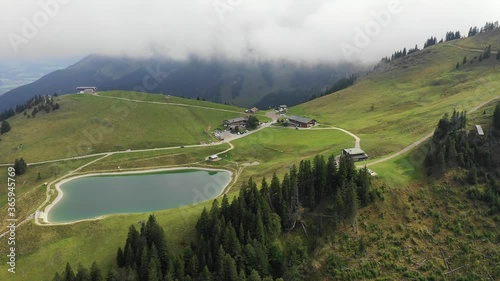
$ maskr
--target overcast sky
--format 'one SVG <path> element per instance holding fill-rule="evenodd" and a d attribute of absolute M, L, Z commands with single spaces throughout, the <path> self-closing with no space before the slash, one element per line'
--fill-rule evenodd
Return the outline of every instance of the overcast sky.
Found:
<path fill-rule="evenodd" d="M 366 61 L 372 62 L 405 47 L 422 46 L 425 39 L 431 36 L 443 37 L 446 31 L 459 30 L 465 34 L 471 26 L 499 20 L 500 0 L 425 0 L 419 1 L 363 0 L 44 0 L 0 0 L 0 59 L 20 59 L 46 57 L 78 56 L 93 53 L 138 56 L 162 55 L 181 60 L 191 55 L 234 59 L 277 60 L 282 59 L 307 62 Z"/>

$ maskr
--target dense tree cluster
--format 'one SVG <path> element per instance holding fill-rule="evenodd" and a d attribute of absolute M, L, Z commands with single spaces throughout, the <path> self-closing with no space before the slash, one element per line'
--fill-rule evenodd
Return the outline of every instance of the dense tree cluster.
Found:
<path fill-rule="evenodd" d="M 346 78 L 342 78 L 335 82 L 332 87 L 328 88 L 324 93 L 319 95 L 315 94 L 312 95 L 310 99 L 311 100 L 315 99 L 319 97 L 333 93 L 342 90 L 351 86 L 355 83 L 358 78 L 358 76 L 354 74 L 352 74 L 352 75 Z"/>
<path fill-rule="evenodd" d="M 204 208 L 196 224 L 196 233 L 194 241 L 179 254 L 168 248 L 164 232 L 154 216 L 150 216 L 147 222 L 142 223 L 139 231 L 132 225 L 129 230 L 125 245 L 117 251 L 117 269 L 112 269 L 107 276 L 107 281 L 118 280 L 162 281 L 177 280 L 211 280 L 231 281 L 246 280 L 250 281 L 303 280 L 306 260 L 308 254 L 306 245 L 298 235 L 284 235 L 285 232 L 292 232 L 297 224 L 306 231 L 304 217 L 321 209 L 320 205 L 327 205 L 336 222 L 346 221 L 354 222 L 357 213 L 358 205 L 365 206 L 371 199 L 370 187 L 371 183 L 369 175 L 366 169 L 357 170 L 350 158 L 340 157 L 338 167 L 336 159 L 332 156 L 325 160 L 323 156 L 317 156 L 312 160 L 303 160 L 298 167 L 292 166 L 281 182 L 275 174 L 269 184 L 264 177 L 259 190 L 251 177 L 241 188 L 239 195 L 230 202 L 226 194 L 221 202 L 214 200 L 211 209 Z M 78 279 L 54 279 L 59 281 L 74 280 Z"/>
<path fill-rule="evenodd" d="M 451 32 L 447 32 L 445 37 L 445 41 L 449 41 L 454 40 L 462 38 L 461 37 L 460 31 L 455 31 L 457 32 L 449 31 Z"/>
<path fill-rule="evenodd" d="M 4 120 L 1 123 L 0 131 L 0 135 L 4 134 L 10 131 L 11 129 L 10 123 L 8 121 Z"/>
<path fill-rule="evenodd" d="M 478 32 L 479 34 L 479 30 L 477 26 L 473 27 L 470 27 L 468 34 L 468 38 L 469 37 L 475 36 Z"/>
<path fill-rule="evenodd" d="M 414 48 L 411 48 L 407 51 L 406 47 L 399 51 L 397 51 L 390 56 L 392 57 L 386 57 L 382 58 L 382 62 L 390 62 L 394 60 L 399 58 L 404 57 L 420 50 L 416 44 Z"/>
<path fill-rule="evenodd" d="M 497 21 L 495 22 L 486 22 L 484 26 L 479 29 L 477 26 L 471 27 L 470 28 L 468 33 L 468 37 L 474 36 L 479 33 L 485 32 L 499 28 L 499 22 Z"/>
<path fill-rule="evenodd" d="M 0 115 L 0 120 L 2 121 L 7 119 L 15 115 L 16 113 L 13 108 L 9 108 L 11 109 L 7 109 L 2 113 Z"/>
<path fill-rule="evenodd" d="M 467 170 L 467 182 L 474 185 L 482 181 L 487 184 L 487 188 L 484 192 L 474 188 L 473 197 L 485 201 L 490 205 L 491 211 L 495 213 L 500 211 L 500 185 L 495 179 L 497 163 L 491 151 L 491 146 L 500 141 L 492 135 L 484 136 L 480 136 L 473 131 L 469 132 L 465 131 L 466 123 L 466 116 L 465 111 L 461 113 L 454 111 L 450 118 L 447 113 L 440 120 L 432 138 L 428 152 L 424 163 L 427 168 L 428 174 L 439 176 L 443 175 L 447 169 L 459 167 Z M 493 122 L 500 122 L 500 106 L 497 105 L 493 119 Z"/>
<path fill-rule="evenodd" d="M 460 31 L 450 31 L 445 34 L 445 39 L 437 40 L 437 37 L 432 36 L 428 38 L 424 44 L 424 48 L 426 48 L 443 42 L 444 41 L 449 41 L 459 39 L 462 37 Z M 499 28 L 499 24 L 497 20 L 496 22 L 487 22 L 480 30 L 477 26 L 475 27 L 470 27 L 468 33 L 468 37 L 473 36 L 481 32 L 486 32 L 495 29 Z M 405 47 L 402 51 L 397 51 L 390 56 L 392 57 L 384 57 L 381 61 L 387 63 L 399 58 L 404 57 L 419 50 L 416 44 L 414 48 L 410 48 L 407 52 Z M 500 60 L 500 51 L 496 58 Z"/>
<path fill-rule="evenodd" d="M 71 267 L 69 263 L 67 263 L 65 269 L 62 274 L 56 273 L 52 281 L 104 281 L 101 271 L 97 264 L 94 262 L 91 267 L 90 270 L 79 264 L 76 274 Z"/>
<path fill-rule="evenodd" d="M 48 113 L 48 112 L 56 110 L 60 108 L 60 106 L 58 103 L 54 103 L 54 97 L 47 95 L 46 96 L 36 95 L 24 103 L 20 105 L 18 105 L 14 108 L 7 109 L 2 113 L 0 115 L 0 121 L 2 121 L 2 124 L 1 134 L 8 132 L 11 129 L 10 124 L 3 122 L 9 118 L 14 116 L 22 112 L 29 117 L 35 117 L 38 112 L 44 110 Z M 26 111 L 33 109 L 29 116 Z M 5 132 L 4 130 L 8 128 Z"/>
<path fill-rule="evenodd" d="M 424 44 L 424 48 L 426 48 L 437 44 L 437 38 L 435 37 L 430 36 L 432 37 L 428 38 Z"/>
<path fill-rule="evenodd" d="M 480 32 L 485 32 L 490 31 L 496 29 L 500 27 L 498 21 L 494 21 L 496 22 L 486 22 L 484 26 L 485 27 L 482 27 Z"/>

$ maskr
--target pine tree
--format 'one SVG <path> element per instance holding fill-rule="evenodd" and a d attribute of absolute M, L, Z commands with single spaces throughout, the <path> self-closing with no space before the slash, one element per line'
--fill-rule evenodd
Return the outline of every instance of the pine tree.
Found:
<path fill-rule="evenodd" d="M 142 281 L 144 280 L 147 281 L 149 273 L 149 262 L 150 256 L 148 252 L 148 247 L 146 246 L 143 250 L 141 255 L 140 264 L 138 268 L 138 272 L 137 272 L 140 279 Z"/>
<path fill-rule="evenodd" d="M 253 269 L 248 279 L 246 280 L 251 281 L 260 281 L 262 280 L 260 275 L 259 275 L 258 271 L 254 270 Z"/>
<path fill-rule="evenodd" d="M 116 260 L 117 258 L 117 264 L 119 268 L 120 266 L 120 268 L 125 266 L 125 257 L 123 251 L 121 247 L 119 247 L 117 251 L 117 255 Z"/>
<path fill-rule="evenodd" d="M 491 45 L 489 45 L 486 49 L 483 56 L 484 59 L 488 59 L 491 55 Z"/>
<path fill-rule="evenodd" d="M 457 69 L 459 69 L 460 65 L 457 61 L 456 68 Z"/>
<path fill-rule="evenodd" d="M 10 126 L 9 122 L 8 122 L 5 120 L 3 120 L 1 124 L 0 133 L 0 135 L 4 134 L 10 131 L 11 130 L 11 126 Z"/>
<path fill-rule="evenodd" d="M 79 264 L 76 276 L 75 275 L 75 280 L 78 281 L 90 281 L 90 277 L 88 269 L 84 267 L 80 264 Z"/>
<path fill-rule="evenodd" d="M 52 281 L 63 281 L 63 280 L 60 274 L 58 273 L 60 272 L 56 272 L 54 278 L 53 277 Z"/>
<path fill-rule="evenodd" d="M 359 174 L 358 175 L 356 185 L 357 183 L 357 192 L 361 206 L 367 206 L 369 202 L 369 192 L 370 180 L 370 176 L 368 172 L 368 169 L 364 168 L 359 170 Z"/>
<path fill-rule="evenodd" d="M 220 280 L 224 281 L 229 281 L 238 280 L 238 274 L 235 260 L 228 254 L 226 254 L 224 258 L 224 274 L 223 272 L 224 278 Z"/>
<path fill-rule="evenodd" d="M 211 272 L 209 270 L 207 266 L 206 265 L 203 269 L 203 270 L 199 279 L 201 281 L 213 281 Z"/>
<path fill-rule="evenodd" d="M 75 279 L 76 277 L 68 261 L 66 264 L 65 270 L 63 274 L 63 280 L 66 281 L 74 281 L 77 279 Z"/>
<path fill-rule="evenodd" d="M 28 167 L 24 159 L 22 158 L 15 160 L 14 167 L 16 175 L 23 175 L 28 169 Z"/>
<path fill-rule="evenodd" d="M 109 271 L 107 277 L 106 276 L 106 281 L 119 281 L 119 279 L 118 279 L 116 271 L 112 269 L 112 270 Z"/>
<path fill-rule="evenodd" d="M 93 281 L 103 281 L 102 274 L 100 269 L 95 261 L 94 261 L 91 266 L 90 271 L 90 280 Z"/>

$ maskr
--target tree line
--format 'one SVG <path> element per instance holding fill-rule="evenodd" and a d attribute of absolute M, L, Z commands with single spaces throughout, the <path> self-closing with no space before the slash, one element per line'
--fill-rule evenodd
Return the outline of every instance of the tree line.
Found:
<path fill-rule="evenodd" d="M 424 162 L 428 175 L 440 177 L 449 169 L 458 168 L 465 169 L 467 172 L 464 181 L 465 182 L 476 187 L 469 190 L 469 195 L 475 199 L 480 199 L 488 203 L 491 213 L 498 213 L 500 210 L 500 184 L 497 180 L 498 176 L 496 170 L 498 161 L 492 152 L 492 148 L 500 142 L 500 104 L 497 104 L 492 120 L 492 125 L 493 133 L 480 136 L 473 130 L 469 132 L 466 129 L 466 113 L 454 111 L 451 117 L 446 113 L 439 121 L 436 130 L 435 130 Z M 486 186 L 485 190 L 478 189 L 476 184 L 483 184 Z"/>
<path fill-rule="evenodd" d="M 479 33 L 486 32 L 499 28 L 499 22 L 497 21 L 495 22 L 486 22 L 484 26 L 483 25 L 480 29 L 476 26 L 472 27 L 471 26 L 468 33 L 468 37 L 474 36 Z"/>
<path fill-rule="evenodd" d="M 2 121 L 14 116 L 14 115 L 19 114 L 25 111 L 31 110 L 36 107 L 36 112 L 33 114 L 33 111 L 31 111 L 31 115 L 35 115 L 40 111 L 44 110 L 48 112 L 56 110 L 60 108 L 60 105 L 56 102 L 54 104 L 54 97 L 59 96 L 55 93 L 53 96 L 47 95 L 36 95 L 27 100 L 27 101 L 12 108 L 7 109 L 2 113 L 0 115 L 0 121 Z M 27 113 L 24 114 L 27 115 Z"/>
<path fill-rule="evenodd" d="M 294 164 L 281 180 L 274 174 L 270 182 L 263 178 L 259 189 L 251 177 L 242 187 L 238 196 L 231 201 L 225 194 L 221 201 L 215 198 L 210 209 L 204 208 L 195 226 L 195 239 L 180 253 L 169 248 L 165 236 L 165 232 L 153 215 L 137 230 L 134 225 L 130 226 L 125 244 L 117 250 L 116 260 L 117 266 L 109 271 L 105 281 L 121 280 L 160 281 L 181 280 L 245 281 L 304 280 L 304 275 L 312 269 L 307 263 L 308 252 L 306 244 L 297 232 L 307 232 L 307 226 L 304 222 L 306 216 L 321 212 L 328 212 L 335 225 L 342 222 L 355 223 L 358 207 L 366 205 L 374 199 L 370 177 L 366 169 L 356 169 L 352 160 L 348 157 L 340 157 L 338 166 L 334 155 L 327 158 L 318 155 L 312 160 L 303 160 L 297 168 Z M 71 275 L 64 272 L 53 277 L 55 281 L 89 280 L 90 279 L 71 279 Z"/>
<path fill-rule="evenodd" d="M 28 118 L 35 117 L 37 113 L 44 110 L 46 112 L 54 111 L 60 108 L 59 102 L 54 103 L 54 97 L 58 97 L 55 93 L 54 96 L 46 95 L 47 96 L 37 95 L 31 98 L 24 103 L 16 106 L 15 108 L 11 108 L 7 109 L 2 113 L 0 113 L 0 118 L 1 124 L 0 131 L 0 135 L 8 132 L 11 130 L 11 126 L 7 119 L 23 112 Z M 32 109 L 31 113 L 27 112 Z"/>
<path fill-rule="evenodd" d="M 429 47 L 443 42 L 448 41 L 454 40 L 462 38 L 460 31 L 450 31 L 445 34 L 444 40 L 442 37 L 438 42 L 437 37 L 432 36 L 425 41 L 423 46 L 424 49 Z M 396 59 L 404 57 L 419 50 L 418 46 L 416 44 L 415 47 L 407 50 L 406 47 L 399 51 L 394 52 L 390 57 L 383 57 L 380 61 L 387 63 L 392 61 Z M 478 27 L 470 27 L 468 34 L 468 37 L 474 36 L 479 33 L 485 32 L 499 28 L 499 24 L 497 20 L 496 22 L 487 22 L 484 26 L 479 29 Z M 497 55 L 497 59 L 500 60 L 500 50 Z"/>
<path fill-rule="evenodd" d="M 321 94 L 313 94 L 309 100 L 313 100 L 319 97 L 323 96 L 342 90 L 351 86 L 357 81 L 358 77 L 359 76 L 355 74 L 351 74 L 349 77 L 345 77 L 338 80 L 329 88 L 326 90 Z"/>

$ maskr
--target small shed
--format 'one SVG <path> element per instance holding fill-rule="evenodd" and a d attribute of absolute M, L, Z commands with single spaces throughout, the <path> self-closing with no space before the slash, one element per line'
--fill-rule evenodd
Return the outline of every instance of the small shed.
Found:
<path fill-rule="evenodd" d="M 214 161 L 219 159 L 218 155 L 212 155 L 208 157 L 209 160 Z"/>
<path fill-rule="evenodd" d="M 477 133 L 479 136 L 484 136 L 484 132 L 481 126 L 482 125 L 475 125 Z"/>

